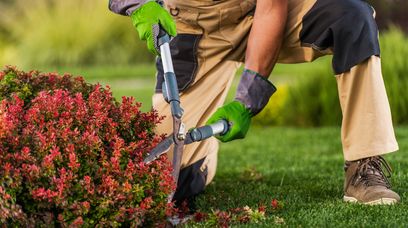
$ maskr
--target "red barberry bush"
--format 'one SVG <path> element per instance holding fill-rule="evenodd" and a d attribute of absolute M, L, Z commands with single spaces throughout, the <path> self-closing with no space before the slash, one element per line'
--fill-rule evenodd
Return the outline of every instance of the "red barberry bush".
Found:
<path fill-rule="evenodd" d="M 167 202 L 167 196 L 175 188 L 171 174 L 171 167 L 166 158 L 161 158 L 149 165 L 143 164 L 143 159 L 149 150 L 163 138 L 154 134 L 154 129 L 161 119 L 155 111 L 144 113 L 140 111 L 140 105 L 131 98 L 124 97 L 121 103 L 115 101 L 109 89 L 86 83 L 82 78 L 69 75 L 43 74 L 35 71 L 27 73 L 19 71 L 11 67 L 6 67 L 0 74 L 0 223 L 4 225 L 36 227 L 40 226 L 131 227 L 155 225 L 173 213 L 172 205 Z"/>

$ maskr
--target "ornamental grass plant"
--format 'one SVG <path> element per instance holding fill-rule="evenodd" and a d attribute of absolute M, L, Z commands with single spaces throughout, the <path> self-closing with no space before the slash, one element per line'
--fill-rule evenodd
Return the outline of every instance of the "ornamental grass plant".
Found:
<path fill-rule="evenodd" d="M 53 226 L 79 226 L 92 227 L 96 226 L 119 227 L 157 225 L 173 212 L 173 206 L 167 202 L 167 196 L 175 188 L 171 174 L 171 166 L 164 156 L 147 166 L 143 162 L 143 158 L 163 137 L 154 134 L 154 128 L 161 119 L 155 111 L 144 113 L 140 111 L 140 103 L 135 102 L 133 98 L 123 97 L 121 104 L 113 98 L 109 88 L 88 84 L 81 78 L 69 75 L 43 74 L 35 71 L 26 73 L 7 66 L 0 74 L 0 224 L 28 227 Z"/>

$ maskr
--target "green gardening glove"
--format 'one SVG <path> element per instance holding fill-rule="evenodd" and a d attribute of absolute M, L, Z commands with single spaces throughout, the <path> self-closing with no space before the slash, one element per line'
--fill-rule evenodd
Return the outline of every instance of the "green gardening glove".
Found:
<path fill-rule="evenodd" d="M 248 131 L 250 125 L 252 113 L 251 115 L 250 110 L 245 107 L 241 102 L 237 101 L 232 102 L 223 106 L 216 111 L 210 118 L 207 122 L 207 125 L 215 123 L 222 119 L 226 120 L 230 123 L 230 128 L 226 134 L 216 136 L 220 141 L 225 142 L 231 141 L 235 139 L 241 139 L 245 137 Z"/>
<path fill-rule="evenodd" d="M 156 55 L 159 55 L 160 51 L 157 42 L 160 26 L 171 36 L 174 37 L 176 36 L 176 26 L 174 21 L 169 13 L 159 4 L 154 1 L 149 1 L 143 5 L 138 9 L 132 13 L 131 17 L 134 25 L 138 32 L 139 36 L 141 40 L 146 40 L 148 49 L 151 52 Z"/>
<path fill-rule="evenodd" d="M 225 142 L 231 141 L 235 139 L 241 139 L 245 137 L 248 131 L 252 117 L 256 115 L 265 107 L 273 93 L 276 91 L 276 87 L 264 77 L 256 72 L 246 69 L 245 69 L 241 75 L 241 79 L 236 92 L 235 101 L 221 107 L 209 118 L 207 124 L 213 124 L 223 119 L 228 121 L 230 125 L 228 132 L 223 135 L 216 136 L 220 141 Z"/>

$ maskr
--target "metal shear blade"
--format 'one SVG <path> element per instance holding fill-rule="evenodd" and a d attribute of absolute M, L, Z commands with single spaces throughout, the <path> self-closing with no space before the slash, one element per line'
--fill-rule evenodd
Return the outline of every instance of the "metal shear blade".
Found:
<path fill-rule="evenodd" d="M 183 145 L 187 145 L 195 142 L 204 140 L 214 135 L 219 134 L 223 134 L 228 130 L 229 126 L 228 122 L 222 120 L 212 125 L 208 125 L 201 127 L 192 129 L 186 133 L 183 141 Z M 175 134 L 171 134 L 171 135 L 167 137 L 155 147 L 153 149 L 147 156 L 144 161 L 144 162 L 148 164 L 155 160 L 160 156 L 168 152 L 173 144 L 176 144 L 176 138 Z M 178 138 L 179 143 L 178 144 L 179 146 L 181 140 Z"/>
<path fill-rule="evenodd" d="M 167 153 L 170 149 L 170 148 L 174 143 L 174 141 L 173 134 L 166 138 L 155 147 L 152 150 L 144 160 L 144 163 L 148 164 L 160 157 L 162 154 Z"/>

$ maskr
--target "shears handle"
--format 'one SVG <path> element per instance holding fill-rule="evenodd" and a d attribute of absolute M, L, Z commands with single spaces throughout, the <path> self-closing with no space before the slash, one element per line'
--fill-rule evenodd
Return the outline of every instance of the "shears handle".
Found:
<path fill-rule="evenodd" d="M 180 100 L 178 87 L 175 73 L 174 72 L 173 64 L 169 44 L 170 40 L 170 36 L 160 27 L 158 39 L 158 44 L 160 48 L 161 57 L 163 65 L 164 75 L 164 81 L 162 85 L 162 89 L 165 100 L 170 104 L 172 116 L 174 116 L 180 119 L 184 112 L 180 105 Z"/>
<path fill-rule="evenodd" d="M 193 129 L 190 133 L 192 141 L 197 142 L 197 141 L 201 141 L 216 135 L 222 135 L 228 132 L 229 128 L 229 123 L 225 120 L 221 120 L 213 124 Z"/>

